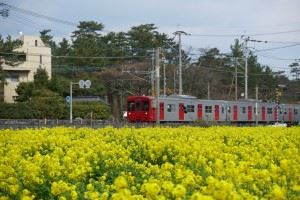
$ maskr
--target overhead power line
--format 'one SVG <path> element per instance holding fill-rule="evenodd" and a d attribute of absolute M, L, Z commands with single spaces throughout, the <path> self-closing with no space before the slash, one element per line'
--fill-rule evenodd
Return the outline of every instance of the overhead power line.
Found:
<path fill-rule="evenodd" d="M 203 37 L 239 37 L 243 34 L 190 34 L 190 36 Z"/>
<path fill-rule="evenodd" d="M 300 44 L 291 44 L 293 45 L 289 45 L 277 47 L 264 49 L 257 49 L 253 48 L 256 52 L 269 51 L 279 49 L 288 48 L 296 46 L 299 46 Z"/>
<path fill-rule="evenodd" d="M 61 56 L 49 55 L 34 53 L 26 53 L 27 54 L 25 55 L 40 56 L 57 58 L 64 58 L 81 59 L 121 59 L 138 58 L 151 58 L 151 56 Z M 11 52 L 0 52 L 0 56 L 1 54 L 10 55 L 24 55 L 25 53 Z"/>
<path fill-rule="evenodd" d="M 66 25 L 73 26 L 77 26 L 77 24 L 69 21 L 60 19 L 58 18 L 52 17 L 45 15 L 41 14 L 31 11 L 16 7 L 5 3 L 1 3 L 0 6 L 3 6 L 15 11 L 28 15 L 30 15 L 34 17 L 41 18 L 50 21 L 63 24 Z"/>
<path fill-rule="evenodd" d="M 267 58 L 277 60 L 281 60 L 292 61 L 296 61 L 300 60 L 300 59 L 286 58 L 282 58 L 274 56 L 267 55 L 258 53 L 256 53 L 258 56 Z"/>
<path fill-rule="evenodd" d="M 191 33 L 190 36 L 201 37 L 240 37 L 245 34 L 240 33 L 242 34 L 203 34 Z M 300 29 L 294 29 L 296 30 L 282 31 L 274 32 L 258 33 L 247 34 L 247 36 L 256 36 L 273 35 L 286 34 L 291 33 L 295 33 L 299 32 L 300 34 Z"/>
<path fill-rule="evenodd" d="M 269 35 L 273 35 L 284 34 L 293 33 L 300 32 L 300 29 L 297 29 L 293 30 L 284 31 L 274 32 L 270 32 L 262 33 L 248 34 L 248 36 L 258 36 Z"/>

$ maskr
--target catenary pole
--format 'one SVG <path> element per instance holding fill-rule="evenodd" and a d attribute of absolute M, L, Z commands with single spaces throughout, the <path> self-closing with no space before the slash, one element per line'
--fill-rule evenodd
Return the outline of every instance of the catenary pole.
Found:
<path fill-rule="evenodd" d="M 182 95 L 183 91 L 182 90 L 182 52 L 181 37 L 182 33 L 184 35 L 189 35 L 186 32 L 182 31 L 177 31 L 173 34 L 178 35 L 179 39 L 179 95 Z"/>
<path fill-rule="evenodd" d="M 244 49 L 245 47 L 245 100 L 249 99 L 248 98 L 248 49 L 247 44 L 250 38 L 248 37 L 247 37 L 243 40 L 245 40 Z"/>
<path fill-rule="evenodd" d="M 158 48 L 156 48 L 155 53 L 155 62 L 156 60 L 155 69 L 156 86 L 156 123 L 157 125 L 160 124 L 160 120 L 159 117 L 160 113 L 158 112 L 160 111 L 159 104 L 160 87 L 159 82 L 159 76 L 160 76 L 159 72 L 160 68 L 159 64 L 160 62 L 159 55 L 160 49 Z"/>
<path fill-rule="evenodd" d="M 255 89 L 256 97 L 256 101 L 255 105 L 256 107 L 255 111 L 256 121 L 256 126 L 258 126 L 258 87 L 257 84 Z"/>
<path fill-rule="evenodd" d="M 237 80 L 237 59 L 235 56 L 235 101 L 237 101 L 238 95 Z"/>

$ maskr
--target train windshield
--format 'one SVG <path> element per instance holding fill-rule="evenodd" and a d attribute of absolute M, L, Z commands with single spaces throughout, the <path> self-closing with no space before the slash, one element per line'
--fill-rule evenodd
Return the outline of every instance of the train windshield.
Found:
<path fill-rule="evenodd" d="M 149 109 L 149 102 L 147 101 L 142 101 L 142 111 L 148 111 Z"/>
<path fill-rule="evenodd" d="M 134 101 L 128 101 L 128 106 L 127 107 L 128 111 L 134 111 L 135 109 L 135 105 Z"/>
<path fill-rule="evenodd" d="M 133 101 L 135 100 L 128 101 L 127 107 L 128 111 L 149 111 L 149 102 L 148 100 L 144 100 L 136 99 L 138 100 Z"/>

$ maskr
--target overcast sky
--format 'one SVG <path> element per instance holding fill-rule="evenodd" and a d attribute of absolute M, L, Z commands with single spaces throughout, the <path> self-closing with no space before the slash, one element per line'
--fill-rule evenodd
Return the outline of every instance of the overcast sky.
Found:
<path fill-rule="evenodd" d="M 127 31 L 133 26 L 148 23 L 153 23 L 159 27 L 159 31 L 166 33 L 173 37 L 173 31 L 182 30 L 192 35 L 182 37 L 183 46 L 186 50 L 192 48 L 194 53 L 198 52 L 198 48 L 209 48 L 216 47 L 220 49 L 222 53 L 228 53 L 231 45 L 236 37 L 218 37 L 198 36 L 201 35 L 235 35 L 265 33 L 272 33 L 292 31 L 288 33 L 260 35 L 250 36 L 251 39 L 272 41 L 277 43 L 262 43 L 264 44 L 250 42 L 249 46 L 258 49 L 266 49 L 291 45 L 295 46 L 259 52 L 257 54 L 260 63 L 268 65 L 275 71 L 282 70 L 288 71 L 288 65 L 293 62 L 293 59 L 300 59 L 300 0 L 184 0 L 96 0 L 77 1 L 71 0 L 0 0 L 0 2 L 6 3 L 23 9 L 28 10 L 45 15 L 77 23 L 84 20 L 94 20 L 103 23 L 107 31 Z M 4 36 L 8 35 L 16 36 L 21 32 L 26 35 L 36 35 L 40 30 L 47 29 L 51 29 L 53 34 L 57 40 L 63 37 L 69 37 L 75 27 L 48 21 L 23 14 L 18 11 L 11 10 L 7 18 L 0 17 L 0 33 Z"/>

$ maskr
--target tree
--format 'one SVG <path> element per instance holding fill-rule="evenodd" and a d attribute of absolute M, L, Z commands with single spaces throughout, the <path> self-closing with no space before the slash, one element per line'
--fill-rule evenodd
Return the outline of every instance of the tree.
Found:
<path fill-rule="evenodd" d="M 74 65 L 81 66 L 96 66 L 103 62 L 104 61 L 100 58 L 95 58 L 100 56 L 104 56 L 104 48 L 103 42 L 101 39 L 101 35 L 99 32 L 103 30 L 104 27 L 102 23 L 100 23 L 93 21 L 81 21 L 71 37 L 72 37 L 73 45 L 73 54 L 74 56 L 85 57 L 96 57 L 94 58 L 77 58 L 73 60 L 72 60 Z"/>
<path fill-rule="evenodd" d="M 13 40 L 10 35 L 5 39 L 4 40 L 0 34 L 0 102 L 4 100 L 4 86 L 5 82 L 6 74 L 3 70 L 3 66 L 4 64 L 12 66 L 15 66 L 21 63 L 25 60 L 25 56 L 24 53 L 20 53 L 16 54 L 16 53 L 12 51 L 22 45 L 22 41 L 17 39 L 18 40 Z"/>
<path fill-rule="evenodd" d="M 171 53 L 172 52 L 177 51 L 177 47 L 173 40 L 173 39 L 168 38 L 167 34 L 157 32 L 157 27 L 153 24 L 143 24 L 141 25 L 132 27 L 127 33 L 130 47 L 131 47 L 131 54 L 133 55 L 140 56 L 151 55 L 154 53 L 150 51 L 157 47 L 162 47 L 162 48 L 165 52 L 165 56 L 168 60 L 170 58 L 167 54 Z"/>
<path fill-rule="evenodd" d="M 41 31 L 40 32 L 40 37 L 43 42 L 46 46 L 50 47 L 52 51 L 53 54 L 54 50 L 55 52 L 56 44 L 53 40 L 53 35 L 52 37 L 49 33 L 52 31 L 50 29 L 46 29 Z"/>
<path fill-rule="evenodd" d="M 288 66 L 291 67 L 290 73 L 291 73 L 294 78 L 295 76 L 295 80 L 299 82 L 300 80 L 300 67 L 299 62 L 294 62 Z"/>
<path fill-rule="evenodd" d="M 16 101 L 21 102 L 29 101 L 33 95 L 34 87 L 34 83 L 32 82 L 26 83 L 28 82 L 21 82 L 16 89 L 16 91 L 18 95 Z"/>
<path fill-rule="evenodd" d="M 59 42 L 58 46 L 56 48 L 54 53 L 53 64 L 56 65 L 68 65 L 72 63 L 69 58 L 60 57 L 58 56 L 68 56 L 72 55 L 72 49 L 71 45 L 66 38 L 63 38 L 61 42 Z M 57 55 L 58 57 L 56 57 Z"/>
<path fill-rule="evenodd" d="M 33 97 L 39 94 L 35 91 L 38 90 L 48 89 L 49 81 L 47 72 L 43 69 L 39 68 L 35 74 L 34 75 L 34 82 L 23 82 L 19 84 L 16 90 L 17 94 L 18 94 L 17 101 L 21 102 L 28 101 Z"/>

